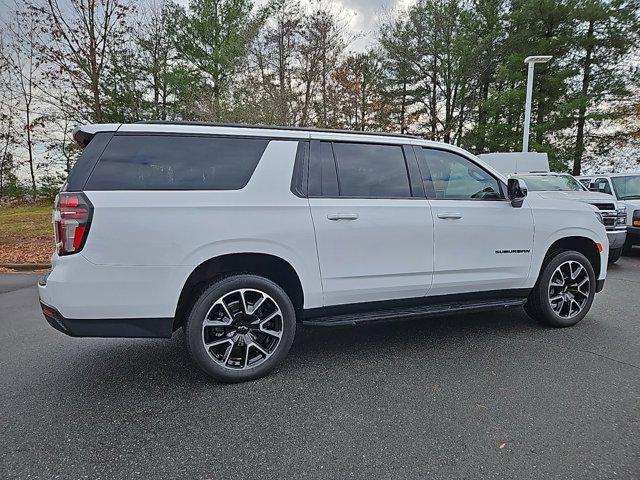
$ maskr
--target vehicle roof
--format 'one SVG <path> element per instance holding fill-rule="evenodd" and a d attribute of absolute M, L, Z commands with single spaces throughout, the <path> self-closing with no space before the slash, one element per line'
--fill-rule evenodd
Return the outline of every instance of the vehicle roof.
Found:
<path fill-rule="evenodd" d="M 616 173 L 593 174 L 585 175 L 581 175 L 576 178 L 594 178 L 599 177 L 597 178 L 606 177 L 616 177 L 635 176 L 640 175 L 640 171 L 638 172 Z"/>
<path fill-rule="evenodd" d="M 196 122 L 188 121 L 143 121 L 129 124 L 108 123 L 102 124 L 90 124 L 79 126 L 74 131 L 74 137 L 83 135 L 93 135 L 100 132 L 157 133 L 210 134 L 218 134 L 248 136 L 266 136 L 276 138 L 322 139 L 327 138 L 335 139 L 356 138 L 360 141 L 371 141 L 378 142 L 389 141 L 398 143 L 398 139 L 404 139 L 406 143 L 436 146 L 456 150 L 464 150 L 450 144 L 422 139 L 416 136 L 389 132 L 379 132 L 313 128 L 309 127 L 299 127 L 221 123 Z"/>
<path fill-rule="evenodd" d="M 102 132 L 144 133 L 158 133 L 229 135 L 278 138 L 287 139 L 349 141 L 376 143 L 399 143 L 443 149 L 465 156 L 470 156 L 497 177 L 506 182 L 506 176 L 496 169 L 469 152 L 455 145 L 424 139 L 414 136 L 395 133 L 325 129 L 306 127 L 299 127 L 219 123 L 194 122 L 188 121 L 144 121 L 135 123 L 125 124 L 112 123 L 83 125 L 74 129 L 73 136 L 75 140 L 83 146 L 87 145 L 93 135 Z"/>
<path fill-rule="evenodd" d="M 555 172 L 522 172 L 520 173 L 515 173 L 510 175 L 515 176 L 520 176 L 524 175 L 529 176 L 571 176 L 571 175 L 567 173 Z"/>
<path fill-rule="evenodd" d="M 421 139 L 417 136 L 388 132 L 377 132 L 334 129 L 326 129 L 307 127 L 281 126 L 250 124 L 183 121 L 141 121 L 130 124 L 107 123 L 103 124 L 89 124 L 78 127 L 76 130 L 89 134 L 94 134 L 99 132 L 118 131 L 165 132 L 185 133 L 192 132 L 217 132 L 240 129 L 232 133 L 239 133 L 250 136 L 266 135 L 279 137 L 284 133 L 289 137 L 308 138 L 308 133 L 317 133 L 340 134 L 413 139 Z"/>

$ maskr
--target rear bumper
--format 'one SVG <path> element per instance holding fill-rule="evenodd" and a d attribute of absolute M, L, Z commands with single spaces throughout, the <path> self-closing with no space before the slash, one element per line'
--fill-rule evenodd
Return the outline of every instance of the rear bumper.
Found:
<path fill-rule="evenodd" d="M 173 332 L 174 318 L 132 318 L 110 319 L 69 319 L 64 317 L 55 308 L 40 302 L 45 320 L 55 329 L 67 335 L 74 337 L 93 337 L 146 338 L 170 338 Z"/>
<path fill-rule="evenodd" d="M 174 317 L 182 286 L 194 267 L 188 266 L 113 266 L 92 264 L 80 253 L 59 258 L 54 255 L 52 259 L 52 269 L 38 284 L 39 295 L 42 303 L 55 307 L 65 318 L 76 319 L 163 318 Z"/>
<path fill-rule="evenodd" d="M 609 246 L 610 250 L 615 249 L 622 248 L 625 242 L 627 234 L 626 228 L 625 230 L 607 231 L 607 236 L 609 240 Z"/>

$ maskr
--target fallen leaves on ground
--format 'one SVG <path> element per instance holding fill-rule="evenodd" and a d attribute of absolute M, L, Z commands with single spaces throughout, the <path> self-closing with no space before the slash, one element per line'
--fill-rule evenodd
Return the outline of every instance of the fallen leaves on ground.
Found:
<path fill-rule="evenodd" d="M 50 238 L 38 238 L 26 239 L 16 238 L 14 242 L 8 243 L 0 243 L 0 264 L 16 264 L 39 263 L 49 263 L 54 249 L 54 241 Z"/>

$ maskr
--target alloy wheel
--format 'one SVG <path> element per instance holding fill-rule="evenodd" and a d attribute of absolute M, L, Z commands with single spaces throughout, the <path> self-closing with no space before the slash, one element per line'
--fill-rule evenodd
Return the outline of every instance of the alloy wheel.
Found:
<path fill-rule="evenodd" d="M 572 318 L 579 314 L 585 307 L 589 301 L 590 291 L 590 280 L 588 270 L 580 263 L 573 260 L 569 260 L 559 265 L 555 270 L 551 277 L 548 292 L 548 297 L 552 310 L 559 316 L 563 318 Z"/>
<path fill-rule="evenodd" d="M 224 295 L 215 302 L 205 316 L 202 327 L 202 340 L 205 350 L 216 363 L 226 368 L 234 370 L 245 370 L 256 367 L 272 356 L 277 349 L 283 335 L 284 325 L 281 309 L 276 301 L 266 293 L 256 289 L 238 289 Z"/>

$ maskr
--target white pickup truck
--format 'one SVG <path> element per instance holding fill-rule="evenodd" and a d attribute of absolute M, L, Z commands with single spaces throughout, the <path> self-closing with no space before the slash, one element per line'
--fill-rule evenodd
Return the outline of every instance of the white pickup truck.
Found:
<path fill-rule="evenodd" d="M 588 189 L 593 191 L 612 195 L 617 201 L 622 202 L 626 205 L 627 217 L 626 221 L 627 229 L 626 240 L 624 246 L 624 251 L 630 252 L 633 246 L 640 246 L 640 173 L 618 173 L 616 174 L 603 174 L 577 177 Z"/>

